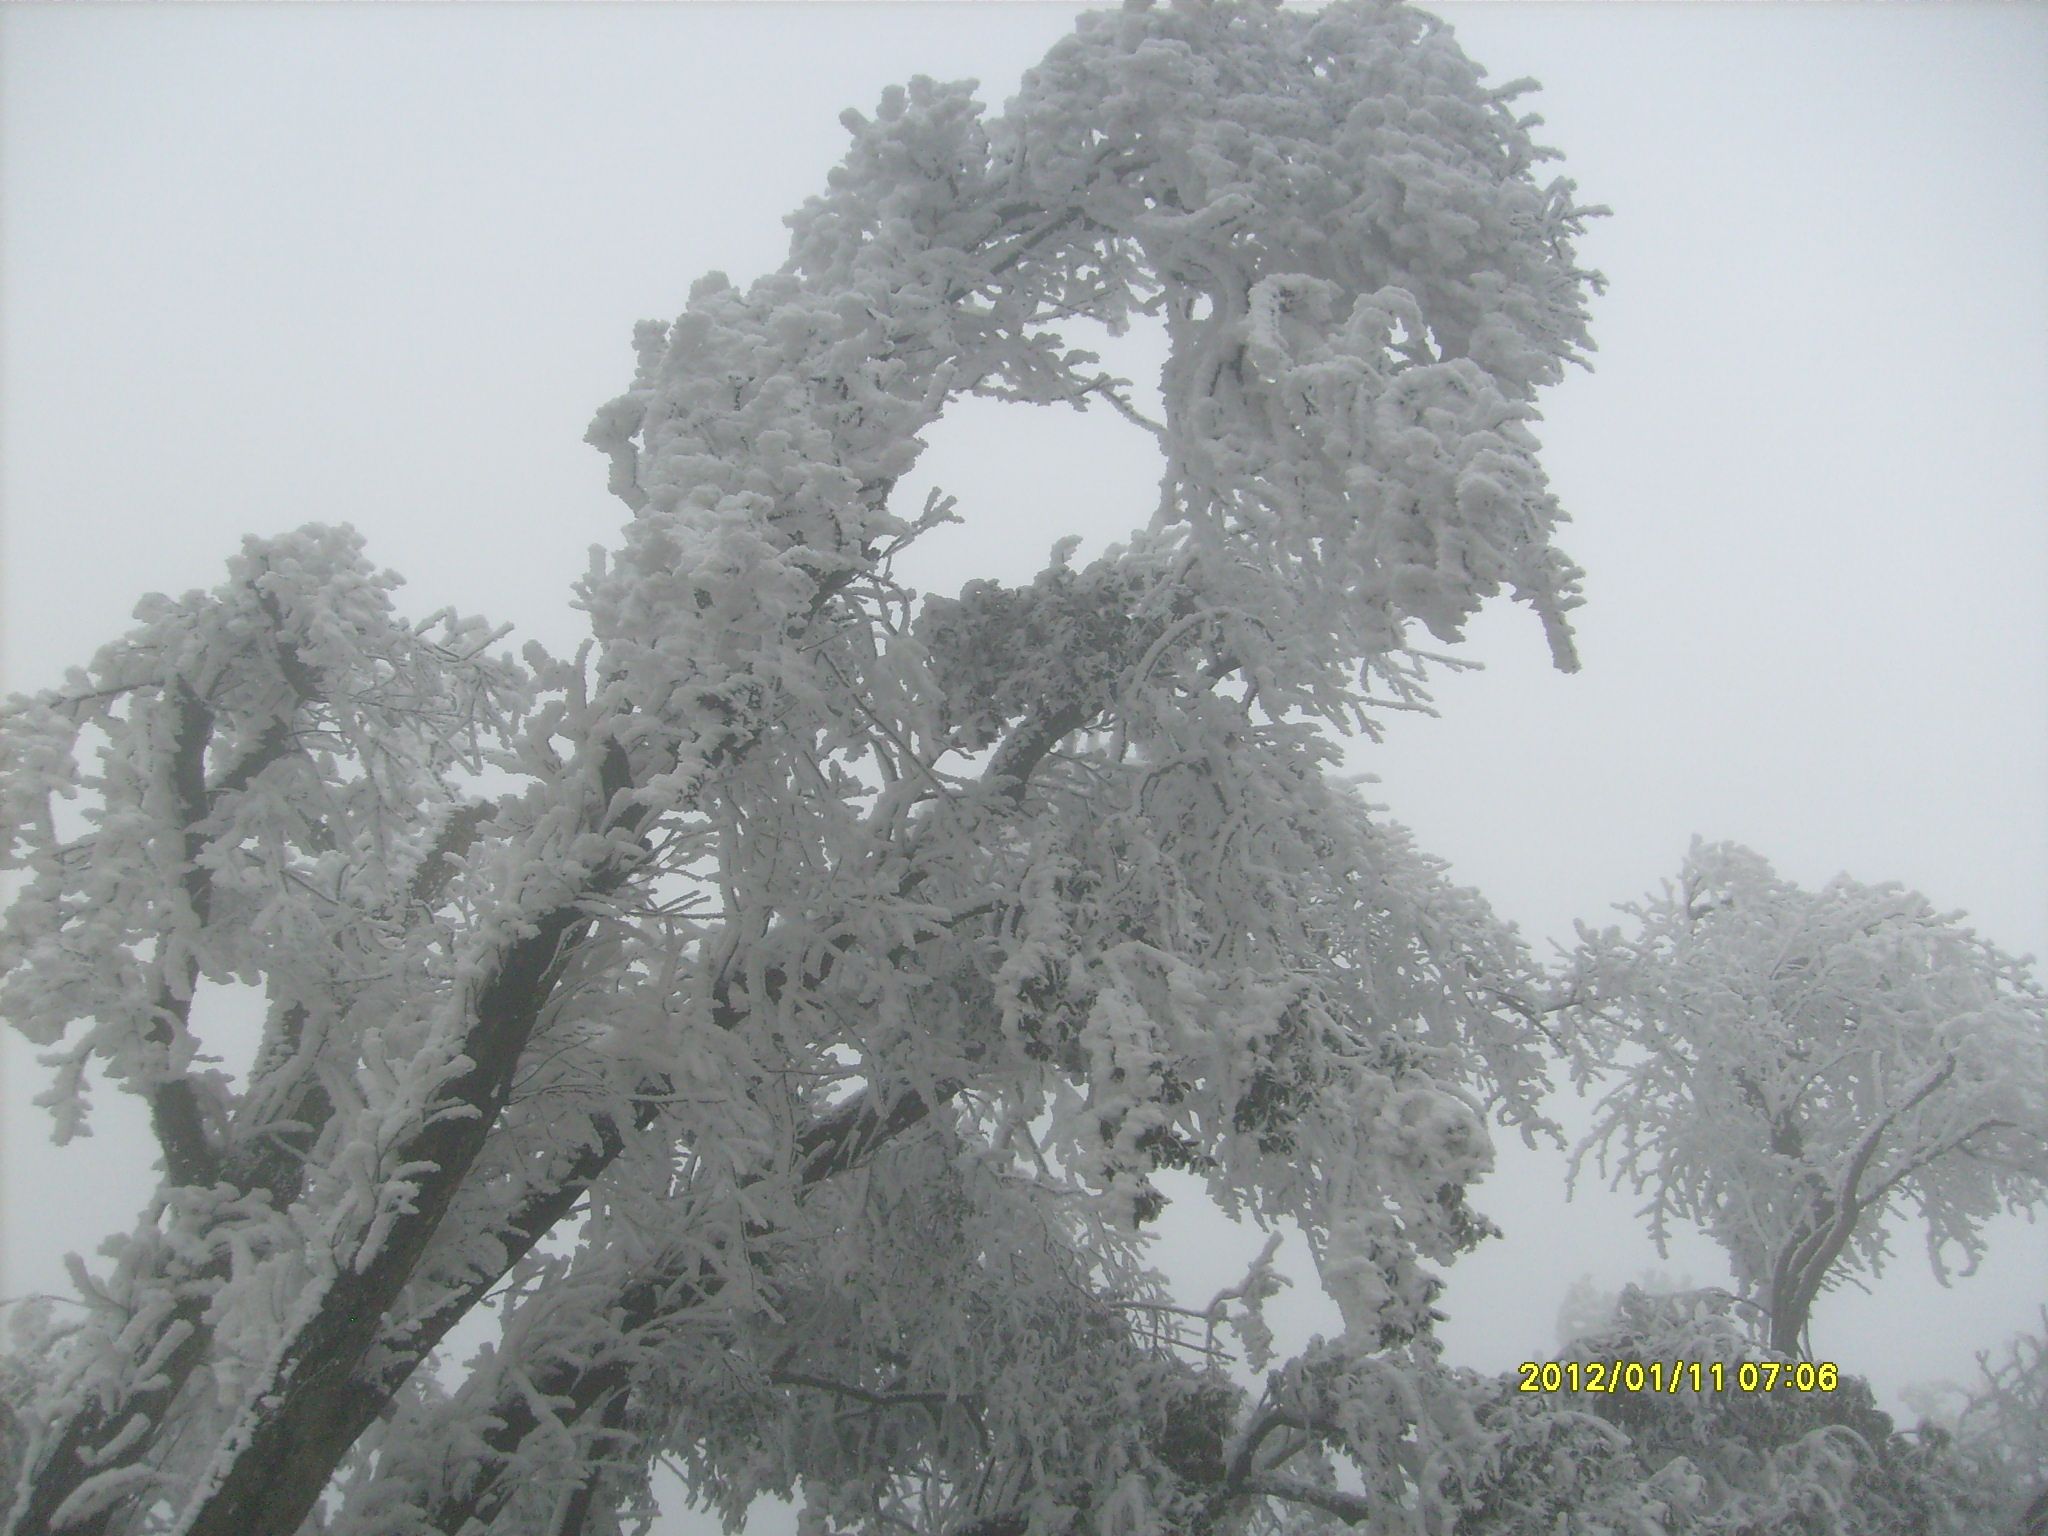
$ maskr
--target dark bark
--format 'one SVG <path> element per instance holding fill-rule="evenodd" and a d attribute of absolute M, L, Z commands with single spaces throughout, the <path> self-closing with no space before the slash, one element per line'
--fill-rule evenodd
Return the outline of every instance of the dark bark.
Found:
<path fill-rule="evenodd" d="M 1924 1153 L 1920 1159 L 1910 1159 L 1867 1192 L 1863 1184 L 1893 1124 L 1939 1090 L 1954 1076 L 1958 1060 L 1952 1053 L 1907 1099 L 1880 1117 L 1858 1140 L 1840 1177 L 1838 1188 L 1830 1189 L 1817 1173 L 1810 1175 L 1817 1185 L 1810 1214 L 1774 1261 L 1770 1304 L 1770 1343 L 1773 1350 L 1789 1358 L 1801 1354 L 1812 1309 L 1831 1271 L 1869 1209 L 1880 1208 L 1885 1192 L 1938 1153 Z"/>
<path fill-rule="evenodd" d="M 146 1037 L 166 1053 L 165 1075 L 148 1093 L 152 1125 L 163 1153 L 166 1177 L 173 1185 L 205 1185 L 218 1175 L 218 1159 L 208 1137 L 201 1109 L 189 1079 L 169 1068 L 169 1057 L 189 1028 L 189 1012 L 198 977 L 197 962 L 187 960 L 176 978 L 163 977 L 155 1002 L 155 1018 Z M 204 928 L 211 913 L 211 880 L 201 860 L 208 842 L 204 826 L 211 805 L 205 778 L 205 757 L 214 724 L 213 713 L 182 678 L 176 686 L 177 727 L 165 773 L 181 826 L 181 886 L 195 926 Z"/>
<path fill-rule="evenodd" d="M 621 1344 L 615 1354 L 602 1360 L 544 1365 L 527 1373 L 535 1394 L 548 1401 L 555 1419 L 574 1426 L 602 1406 L 606 1416 L 598 1428 L 615 1430 L 629 1420 L 631 1375 L 628 1357 L 636 1336 L 716 1297 L 725 1282 L 714 1269 L 699 1263 L 689 1269 L 663 1267 L 634 1279 L 607 1308 Z M 930 1117 L 931 1106 L 913 1089 L 881 1105 L 867 1092 L 812 1123 L 796 1140 L 799 1187 L 810 1188 L 855 1167 L 878 1148 Z M 453 1535 L 474 1520 L 487 1525 L 513 1491 L 504 1481 L 509 1462 L 541 1422 L 527 1393 L 506 1387 L 490 1409 L 497 1426 L 484 1438 L 496 1461 L 463 1489 L 441 1500 L 428 1517 L 433 1528 Z M 579 1536 L 605 1481 L 600 1474 L 583 1484 L 573 1504 L 578 1513 L 559 1522 L 552 1536 Z M 959 1085 L 942 1085 L 942 1104 Z"/>
<path fill-rule="evenodd" d="M 165 1359 L 150 1386 L 115 1404 L 92 1401 L 71 1418 L 28 1487 L 26 1503 L 12 1528 L 18 1536 L 40 1536 L 60 1529 L 68 1536 L 104 1536 L 125 1502 L 119 1500 L 82 1519 L 55 1525 L 56 1510 L 99 1468 L 91 1463 L 99 1448 L 113 1443 L 137 1423 L 159 1423 L 181 1386 L 206 1358 L 211 1337 L 202 1320 L 210 1296 L 190 1289 L 179 1300 L 165 1329 L 186 1328 L 186 1335 Z"/>
<path fill-rule="evenodd" d="M 388 1314 L 424 1254 L 507 1103 L 515 1070 L 559 972 L 560 963 L 588 918 L 577 906 L 548 913 L 531 936 L 510 944 L 492 977 L 479 989 L 464 1047 L 472 1067 L 453 1083 L 430 1121 L 392 1158 L 397 1163 L 433 1169 L 421 1178 L 412 1214 L 394 1224 L 381 1247 L 362 1264 L 339 1271 L 316 1313 L 289 1345 L 264 1394 L 265 1404 L 187 1523 L 186 1536 L 290 1536 L 308 1514 L 350 1446 L 383 1405 L 387 1395 L 356 1374 L 365 1354 L 383 1336 Z M 617 883 L 616 876 L 593 882 L 593 895 Z"/>

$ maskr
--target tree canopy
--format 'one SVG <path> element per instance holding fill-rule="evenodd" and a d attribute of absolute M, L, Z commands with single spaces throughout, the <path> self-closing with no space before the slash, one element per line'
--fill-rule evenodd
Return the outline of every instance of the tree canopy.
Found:
<path fill-rule="evenodd" d="M 1982 1225 L 2002 1210 L 2033 1209 L 2048 1195 L 2048 1001 L 2028 969 L 1910 891 L 1839 878 L 1814 893 L 1781 879 L 1763 858 L 1737 845 L 1695 843 L 1676 884 L 1628 909 L 1634 930 L 1583 931 L 1565 999 L 1596 1060 L 1617 1078 L 1600 1103 L 1594 1132 L 1578 1152 L 1650 1198 L 1644 1209 L 1661 1244 L 1673 1218 L 1695 1222 L 1728 1251 L 1738 1282 L 1767 1308 L 1773 1348 L 1801 1355 L 1813 1303 L 1825 1290 L 1880 1267 L 1890 1248 L 1889 1216 L 1909 1208 L 1923 1220 L 1929 1259 L 1941 1274 L 1950 1250 L 1972 1265 L 1982 1255 Z"/>
<path fill-rule="evenodd" d="M 1240 1530 L 1278 1506 L 1441 1527 L 1493 1441 L 1430 1338 L 1434 1270 L 1486 1234 L 1464 1191 L 1490 1162 L 1486 1112 L 1529 1122 L 1544 1078 L 1519 939 L 1339 781 L 1331 735 L 1422 696 L 1417 630 L 1445 640 L 1502 592 L 1532 607 L 1562 667 L 1578 588 L 1529 427 L 1535 396 L 1587 347 L 1580 207 L 1511 106 L 1430 18 L 1399 5 L 1196 4 L 1087 16 L 988 122 L 967 87 L 917 79 L 863 116 L 825 190 L 796 213 L 785 268 L 744 288 L 708 276 L 675 323 L 640 327 L 633 383 L 590 427 L 631 521 L 575 587 L 592 639 L 575 657 L 497 654 L 498 631 L 448 612 L 407 620 L 347 529 L 249 539 L 216 590 L 145 601 L 133 632 L 3 719 L 9 864 L 24 880 L 0 934 L 7 1017 L 50 1052 L 59 1138 L 86 1127 L 96 1081 L 145 1100 L 162 1154 L 159 1191 L 82 1287 L 86 1317 L 29 1361 L 10 1532 L 607 1532 L 644 1504 L 657 1457 L 734 1517 L 757 1492 L 802 1490 L 810 1529 L 1124 1533 Z M 891 501 L 929 426 L 960 395 L 1119 408 L 1164 451 L 1160 501 L 1127 542 L 1086 567 L 920 599 L 890 562 L 955 509 Z M 1195 1172 L 1225 1210 L 1299 1221 L 1345 1324 L 1247 1397 L 1220 1375 L 1141 1254 L 1160 1167 Z M 1167 332 L 1164 419 L 1148 423 L 1059 325 L 1146 317 Z M 1266 1364 L 1260 1267 L 1204 1317 Z M 220 1014 L 258 996 L 264 1036 L 246 1073 L 208 1065 Z M 465 1367 L 436 1358 L 465 1321 L 493 1334 Z"/>
<path fill-rule="evenodd" d="M 1084 19 L 995 115 L 964 85 L 918 79 L 845 118 L 847 156 L 792 218 L 788 262 L 750 285 L 705 276 L 678 318 L 637 328 L 631 381 L 590 423 L 626 526 L 571 587 L 588 643 L 554 655 L 447 607 L 420 617 L 346 526 L 248 538 L 213 589 L 144 599 L 131 629 L 50 690 L 0 710 L 0 1013 L 43 1051 L 56 1139 L 89 1134 L 112 1093 L 139 1100 L 157 1141 L 155 1195 L 76 1277 L 78 1310 L 13 1305 L 0 1374 L 0 1532 L 592 1536 L 645 1527 L 663 1465 L 736 1529 L 760 1494 L 798 1501 L 804 1536 L 1234 1536 L 1238 1533 L 1956 1536 L 2041 1516 L 2040 1341 L 2024 1340 L 1948 1427 L 1901 1433 L 1852 1372 L 1823 1393 L 1550 1391 L 1445 1365 L 1434 1332 L 1441 1271 L 1493 1232 L 1471 1200 L 1499 1125 L 1533 1134 L 1560 1046 L 1611 1080 L 1586 1157 L 1727 1246 L 1746 1294 L 1625 1295 L 1573 1330 L 1562 1359 L 1667 1364 L 1801 1353 L 1816 1295 L 1875 1272 L 1901 1206 L 1924 1213 L 1931 1256 L 1975 1262 L 1989 1214 L 2040 1200 L 2048 1033 L 2032 976 L 1910 892 L 1849 882 L 1801 892 L 1741 848 L 1697 847 L 1679 881 L 1546 976 L 1510 928 L 1344 779 L 1339 738 L 1428 703 L 1430 653 L 1502 595 L 1524 606 L 1567 671 L 1579 585 L 1531 431 L 1539 394 L 1588 351 L 1582 207 L 1515 106 L 1427 15 L 1384 0 L 1306 11 L 1257 0 L 1141 1 Z M 901 556 L 975 506 L 905 492 L 936 424 L 961 397 L 1114 412 L 1164 463 L 1124 542 L 1084 563 L 1063 539 L 1035 579 L 915 592 Z M 1214 1296 L 1176 1294 L 1147 1243 L 1170 1198 L 1248 1218 L 1241 1278 Z M 1295 1354 L 1275 1341 L 1279 1229 L 1300 1230 L 1339 1324 Z M 1168 351 L 1157 410 L 1079 346 L 1076 328 L 1156 327 Z"/>

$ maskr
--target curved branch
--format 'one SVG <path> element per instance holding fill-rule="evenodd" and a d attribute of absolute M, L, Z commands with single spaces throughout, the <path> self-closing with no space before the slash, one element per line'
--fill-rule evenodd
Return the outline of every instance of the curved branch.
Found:
<path fill-rule="evenodd" d="M 1357 1525 L 1372 1517 L 1372 1504 L 1367 1496 L 1307 1483 L 1298 1479 L 1273 1476 L 1261 1476 L 1247 1479 L 1240 1490 L 1247 1495 L 1265 1497 L 1314 1507 L 1334 1516 L 1347 1525 Z"/>

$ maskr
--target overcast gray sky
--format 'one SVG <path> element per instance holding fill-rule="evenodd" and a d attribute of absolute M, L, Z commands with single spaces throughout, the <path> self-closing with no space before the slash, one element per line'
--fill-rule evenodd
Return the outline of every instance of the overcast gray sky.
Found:
<path fill-rule="evenodd" d="M 1401 720 L 1384 745 L 1355 754 L 1392 814 L 1541 942 L 1674 874 L 1692 833 L 1744 840 L 1809 885 L 1841 872 L 1914 884 L 2013 951 L 2048 951 L 2048 8 L 1993 6 L 1437 5 L 1495 77 L 1537 76 L 1546 130 L 1587 199 L 1613 206 L 1582 251 L 1614 284 L 1594 312 L 1598 368 L 1553 392 L 1543 433 L 1554 483 L 1576 520 L 1562 542 L 1589 572 L 1579 676 L 1553 675 L 1533 617 L 1505 608 L 1476 624 L 1466 650 L 1488 670 L 1443 681 L 1440 720 Z M 1069 5 L 924 5 L 0 7 L 0 658 L 8 688 L 43 687 L 122 629 L 140 593 L 212 585 L 242 532 L 350 520 L 422 612 L 453 602 L 567 650 L 580 634 L 567 586 L 625 517 L 582 433 L 594 408 L 629 382 L 633 321 L 673 315 L 707 268 L 744 281 L 782 260 L 782 216 L 819 186 L 845 140 L 836 116 L 911 74 L 979 77 L 993 109 L 1073 19 Z M 1029 574 L 1062 533 L 1107 543 L 1151 510 L 1150 446 L 1113 418 L 985 407 L 942 422 L 922 472 L 959 496 L 966 523 L 926 566 L 931 586 Z M 1557 1300 L 1582 1271 L 1617 1285 L 1656 1260 L 1620 1198 L 1556 1199 L 1560 1163 L 1508 1146 L 1483 1197 L 1509 1236 L 1458 1265 L 1445 1301 L 1453 1357 L 1498 1370 L 1550 1349 Z M 1815 1341 L 1882 1387 L 1968 1370 L 1970 1353 L 2025 1325 L 2048 1288 L 2048 1232 L 2008 1222 L 1982 1275 L 1941 1292 L 1910 1239 L 1874 1294 L 1823 1301 Z M 60 1286 L 57 1255 L 131 1222 L 149 1153 L 114 1116 L 94 1145 L 48 1149 L 31 1053 L 7 1040 L 0 1295 Z M 1705 1284 L 1726 1271 L 1702 1242 L 1669 1264 Z M 1199 1290 L 1201 1254 L 1172 1254 Z"/>

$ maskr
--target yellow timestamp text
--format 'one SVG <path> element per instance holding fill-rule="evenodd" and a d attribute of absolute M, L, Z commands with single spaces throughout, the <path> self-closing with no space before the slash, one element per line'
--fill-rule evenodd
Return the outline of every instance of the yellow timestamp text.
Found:
<path fill-rule="evenodd" d="M 1758 1361 L 1733 1363 L 1678 1360 L 1616 1360 L 1609 1361 L 1523 1362 L 1518 1367 L 1520 1393 L 1588 1393 L 1592 1394 L 1710 1392 L 1734 1391 L 1745 1394 L 1778 1391 L 1798 1393 L 1833 1392 L 1839 1384 L 1839 1367 L 1833 1362 Z"/>

